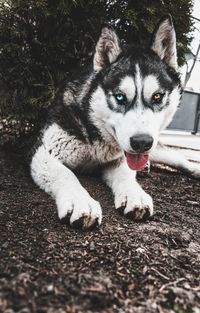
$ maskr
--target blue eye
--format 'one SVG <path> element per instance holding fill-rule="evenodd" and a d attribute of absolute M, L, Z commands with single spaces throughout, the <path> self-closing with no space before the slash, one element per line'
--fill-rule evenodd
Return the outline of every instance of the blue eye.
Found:
<path fill-rule="evenodd" d="M 114 95 L 116 100 L 117 100 L 119 104 L 124 104 L 124 103 L 126 100 L 126 96 L 122 94 L 118 94 Z"/>

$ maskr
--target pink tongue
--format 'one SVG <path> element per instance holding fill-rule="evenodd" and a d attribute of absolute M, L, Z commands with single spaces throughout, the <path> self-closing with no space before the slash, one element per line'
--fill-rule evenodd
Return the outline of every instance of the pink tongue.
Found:
<path fill-rule="evenodd" d="M 127 159 L 128 166 L 133 170 L 141 171 L 144 170 L 145 167 L 148 161 L 148 155 L 146 154 L 131 154 L 126 152 L 125 154 Z"/>

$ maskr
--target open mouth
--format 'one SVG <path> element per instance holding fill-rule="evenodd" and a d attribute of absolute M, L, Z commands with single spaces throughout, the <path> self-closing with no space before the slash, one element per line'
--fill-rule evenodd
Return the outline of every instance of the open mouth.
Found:
<path fill-rule="evenodd" d="M 130 169 L 138 171 L 140 171 L 144 170 L 146 166 L 149 159 L 149 155 L 147 154 L 141 153 L 137 153 L 133 154 L 131 153 L 125 152 L 125 156 L 126 156 L 127 163 Z"/>

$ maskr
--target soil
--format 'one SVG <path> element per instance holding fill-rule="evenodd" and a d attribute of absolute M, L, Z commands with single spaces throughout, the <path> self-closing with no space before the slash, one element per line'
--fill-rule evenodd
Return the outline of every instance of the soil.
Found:
<path fill-rule="evenodd" d="M 136 312 L 181 313 L 200 312 L 200 195 L 200 185 L 198 181 L 187 177 L 175 171 L 153 168 L 149 174 L 142 174 L 137 178 L 146 191 L 154 197 L 155 213 L 151 220 L 141 223 L 136 223 L 121 215 L 114 209 L 112 193 L 97 177 L 79 177 L 82 183 L 94 198 L 101 202 L 104 214 L 103 222 L 100 228 L 85 232 L 73 229 L 58 220 L 54 201 L 34 184 L 25 168 L 22 159 L 18 154 L 0 151 L 0 294 L 0 312 L 11 313 L 15 312 L 22 313 L 36 312 L 41 313 L 60 313 L 103 312 L 111 313 Z"/>

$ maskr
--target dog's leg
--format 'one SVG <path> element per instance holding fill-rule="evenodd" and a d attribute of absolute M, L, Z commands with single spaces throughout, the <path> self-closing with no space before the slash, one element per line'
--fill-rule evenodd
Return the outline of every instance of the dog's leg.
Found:
<path fill-rule="evenodd" d="M 52 195 L 56 202 L 58 211 L 58 215 L 60 219 L 61 219 L 71 214 L 70 220 L 70 224 L 74 226 L 79 226 L 83 228 L 88 228 L 94 225 L 101 225 L 102 215 L 100 204 L 92 198 L 89 194 L 82 186 L 77 178 L 71 170 L 66 167 L 58 160 L 55 157 L 51 156 L 44 146 L 41 146 L 37 151 L 33 157 L 31 164 L 31 173 L 32 177 L 38 186 L 44 190 L 48 193 Z"/>
<path fill-rule="evenodd" d="M 157 163 L 162 163 L 168 165 L 172 167 L 180 170 L 188 175 L 192 177 L 199 178 L 200 178 L 200 164 L 188 161 L 180 152 L 166 147 L 160 143 L 159 143 L 156 148 L 151 154 L 150 156 L 150 160 Z"/>
<path fill-rule="evenodd" d="M 135 220 L 143 220 L 147 218 L 153 214 L 153 204 L 152 199 L 139 185 L 136 180 L 136 172 L 129 169 L 129 167 L 124 159 L 119 166 L 111 166 L 108 168 L 104 169 L 103 174 L 103 179 L 112 190 L 115 198 L 115 209 L 123 209 L 123 213 L 128 216 Z"/>

